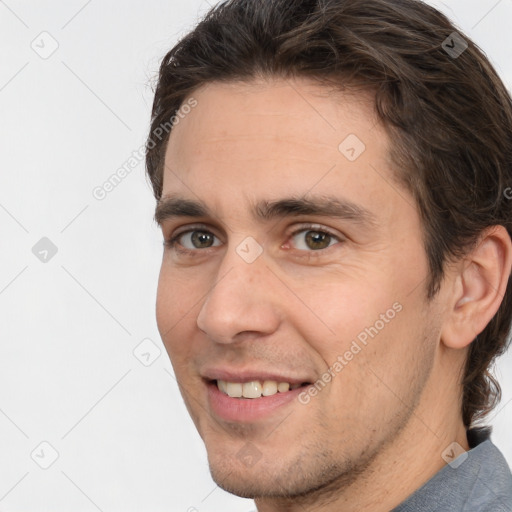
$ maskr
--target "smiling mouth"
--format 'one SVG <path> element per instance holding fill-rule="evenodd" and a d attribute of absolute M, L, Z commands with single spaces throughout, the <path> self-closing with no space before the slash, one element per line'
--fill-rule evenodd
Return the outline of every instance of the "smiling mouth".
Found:
<path fill-rule="evenodd" d="M 299 384 L 295 383 L 291 384 L 287 382 L 280 382 L 269 380 L 262 381 L 236 382 L 231 382 L 220 380 L 216 380 L 215 382 L 219 390 L 226 395 L 232 398 L 251 399 L 257 399 L 263 397 L 275 395 L 279 393 L 285 393 L 299 388 L 304 386 L 308 386 L 311 383 L 305 383 Z"/>

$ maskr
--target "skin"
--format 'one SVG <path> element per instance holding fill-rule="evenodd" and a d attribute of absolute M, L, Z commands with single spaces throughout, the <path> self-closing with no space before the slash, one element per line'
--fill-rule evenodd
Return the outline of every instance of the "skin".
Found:
<path fill-rule="evenodd" d="M 412 196 L 396 182 L 388 155 L 390 141 L 375 116 L 370 94 L 331 91 L 304 79 L 274 80 L 207 85 L 193 94 L 198 104 L 172 131 L 166 152 L 162 202 L 171 195 L 204 203 L 212 214 L 199 217 L 159 217 L 165 240 L 181 233 L 177 246 L 164 248 L 157 298 L 157 323 L 189 412 L 207 448 L 212 477 L 221 487 L 237 495 L 255 498 L 259 511 L 390 511 L 446 464 L 440 454 L 454 441 L 468 449 L 461 411 L 460 375 L 469 343 L 497 311 L 511 266 L 510 239 L 499 226 L 483 235 L 481 243 L 466 259 L 449 264 L 440 291 L 432 301 L 426 298 L 428 267 L 419 216 Z M 317 381 L 350 347 L 353 340 L 397 303 L 402 308 L 307 405 L 294 400 L 269 416 L 253 422 L 224 421 L 212 412 L 201 373 L 208 365 L 263 369 Z M 292 197 L 312 199 L 330 196 L 349 201 L 368 211 L 371 222 L 320 215 L 289 215 L 268 220 L 253 217 L 251 204 Z M 349 134 L 355 134 L 367 147 L 352 163 L 337 148 Z M 247 263 L 235 249 L 250 235 L 264 251 L 253 263 Z M 325 249 L 308 246 L 307 233 L 325 231 L 332 235 Z M 259 456 L 253 465 L 245 465 L 238 452 L 249 448 Z M 196 248 L 190 235 L 195 230 L 213 245 Z"/>

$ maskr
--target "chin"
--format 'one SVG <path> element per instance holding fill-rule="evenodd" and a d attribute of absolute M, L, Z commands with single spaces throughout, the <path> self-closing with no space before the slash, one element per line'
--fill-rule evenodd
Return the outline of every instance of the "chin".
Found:
<path fill-rule="evenodd" d="M 211 475 L 216 484 L 224 490 L 239 497 L 254 499 L 272 498 L 276 499 L 291 500 L 300 498 L 316 500 L 319 495 L 329 496 L 331 488 L 339 491 L 340 485 L 348 485 L 358 471 L 352 465 L 348 464 L 341 465 L 329 463 L 327 456 L 316 452 L 313 460 L 305 461 L 300 454 L 286 457 L 273 452 L 267 460 L 264 456 L 251 466 L 246 466 L 238 460 L 238 456 L 229 456 L 224 452 L 217 451 L 213 454 L 208 451 L 208 457 Z"/>
<path fill-rule="evenodd" d="M 238 496 L 252 499 L 262 496 L 282 495 L 287 486 L 285 482 L 290 477 L 286 474 L 286 468 L 290 466 L 288 458 L 275 454 L 272 467 L 258 448 L 254 444 L 237 442 L 228 447 L 225 443 L 215 443 L 212 447 L 207 446 L 209 467 L 213 480 L 223 489 Z"/>
<path fill-rule="evenodd" d="M 253 469 L 244 471 L 240 469 L 218 468 L 210 464 L 210 469 L 212 477 L 218 486 L 230 493 L 240 497 L 253 499 L 262 498 L 275 498 L 279 497 L 284 498 L 293 496 L 303 491 L 302 486 L 296 482 L 292 483 L 288 479 L 276 477 L 267 473 L 265 474 L 262 469 Z"/>

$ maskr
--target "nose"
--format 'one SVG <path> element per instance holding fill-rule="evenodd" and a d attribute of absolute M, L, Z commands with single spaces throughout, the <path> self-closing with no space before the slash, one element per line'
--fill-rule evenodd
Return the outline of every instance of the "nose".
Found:
<path fill-rule="evenodd" d="M 248 338 L 252 339 L 271 334 L 278 329 L 282 316 L 282 301 L 279 297 L 275 281 L 262 255 L 255 261 L 248 263 L 233 249 L 229 249 L 218 268 L 215 281 L 208 292 L 197 317 L 197 325 L 212 341 L 223 344 L 236 343 Z"/>

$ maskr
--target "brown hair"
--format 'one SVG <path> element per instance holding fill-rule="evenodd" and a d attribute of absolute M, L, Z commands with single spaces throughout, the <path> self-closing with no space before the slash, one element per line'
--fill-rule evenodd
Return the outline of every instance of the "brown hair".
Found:
<path fill-rule="evenodd" d="M 490 63 L 478 47 L 463 35 L 452 35 L 457 30 L 445 16 L 419 0 L 229 0 L 215 6 L 196 27 L 167 53 L 161 64 L 153 107 L 151 128 L 146 151 L 147 170 L 157 200 L 161 198 L 165 152 L 170 130 L 158 137 L 158 127 L 169 125 L 169 119 L 177 114 L 184 101 L 200 86 L 217 81 L 250 81 L 259 77 L 305 77 L 338 87 L 357 86 L 371 89 L 374 93 L 376 110 L 392 141 L 391 157 L 397 168 L 397 178 L 414 195 L 421 216 L 430 271 L 427 293 L 430 299 L 438 292 L 447 258 L 461 256 L 488 226 L 503 225 L 511 233 L 511 202 L 505 192 L 507 185 L 512 185 L 512 104 L 510 96 Z M 489 372 L 490 365 L 506 348 L 512 310 L 511 284 L 510 279 L 500 309 L 484 330 L 471 344 L 463 377 L 462 417 L 466 426 L 483 417 L 498 403 L 501 393 L 499 385 Z"/>

